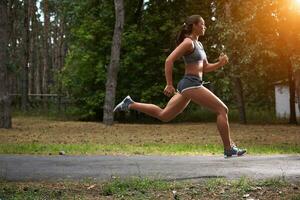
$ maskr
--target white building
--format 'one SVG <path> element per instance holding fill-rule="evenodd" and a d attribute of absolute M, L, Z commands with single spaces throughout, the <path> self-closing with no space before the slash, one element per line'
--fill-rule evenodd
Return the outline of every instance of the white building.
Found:
<path fill-rule="evenodd" d="M 275 104 L 276 116 L 279 118 L 289 118 L 290 114 L 290 106 L 289 97 L 290 99 L 289 86 L 287 80 L 281 80 L 283 81 L 278 81 L 274 83 L 275 95 Z M 299 86 L 296 85 L 295 105 L 296 115 L 298 117 L 300 117 L 300 101 L 299 92 L 297 92 L 297 88 L 299 91 Z"/>

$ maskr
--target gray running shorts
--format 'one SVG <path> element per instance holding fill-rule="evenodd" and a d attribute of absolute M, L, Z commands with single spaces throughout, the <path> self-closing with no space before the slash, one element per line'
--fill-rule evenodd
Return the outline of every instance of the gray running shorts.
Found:
<path fill-rule="evenodd" d="M 203 86 L 203 82 L 199 76 L 191 74 L 185 74 L 182 79 L 178 82 L 177 87 L 177 92 L 181 93 L 186 90 L 188 89 L 201 87 Z"/>

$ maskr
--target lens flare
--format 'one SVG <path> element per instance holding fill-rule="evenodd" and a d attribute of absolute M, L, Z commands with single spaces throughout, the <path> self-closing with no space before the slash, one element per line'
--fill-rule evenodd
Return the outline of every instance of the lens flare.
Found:
<path fill-rule="evenodd" d="M 300 0 L 294 0 L 294 6 L 299 9 L 300 7 Z"/>
<path fill-rule="evenodd" d="M 300 0 L 290 0 L 291 4 L 290 2 L 290 10 L 297 11 L 295 12 L 300 12 Z"/>

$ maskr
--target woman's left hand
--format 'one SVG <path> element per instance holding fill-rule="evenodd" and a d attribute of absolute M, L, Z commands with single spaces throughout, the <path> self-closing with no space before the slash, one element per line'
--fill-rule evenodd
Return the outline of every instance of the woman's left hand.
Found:
<path fill-rule="evenodd" d="M 222 53 L 221 53 L 219 57 L 219 62 L 221 66 L 222 66 L 228 63 L 228 59 L 229 60 L 226 54 Z"/>

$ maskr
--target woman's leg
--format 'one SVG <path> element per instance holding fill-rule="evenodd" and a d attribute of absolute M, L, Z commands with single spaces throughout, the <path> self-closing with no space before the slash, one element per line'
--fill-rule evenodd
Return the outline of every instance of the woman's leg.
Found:
<path fill-rule="evenodd" d="M 149 115 L 158 119 L 164 122 L 168 122 L 174 118 L 184 110 L 191 100 L 187 98 L 180 94 L 181 93 L 176 92 L 175 94 L 170 100 L 167 104 L 165 108 L 163 109 L 156 105 L 147 103 L 143 103 L 135 102 L 129 105 L 129 109 L 131 109 L 139 111 Z"/>
<path fill-rule="evenodd" d="M 230 148 L 233 143 L 231 140 L 230 135 L 230 130 L 227 112 L 228 114 L 228 109 L 226 105 L 214 94 L 208 89 L 207 88 L 203 86 L 203 87 L 187 89 L 181 94 L 187 98 L 189 98 L 194 102 L 199 105 L 201 105 L 211 110 L 217 114 L 217 127 L 222 139 L 224 146 L 226 150 L 230 149 Z"/>

